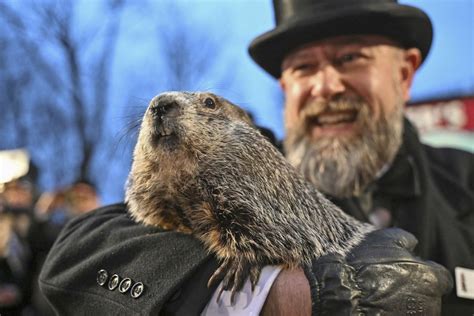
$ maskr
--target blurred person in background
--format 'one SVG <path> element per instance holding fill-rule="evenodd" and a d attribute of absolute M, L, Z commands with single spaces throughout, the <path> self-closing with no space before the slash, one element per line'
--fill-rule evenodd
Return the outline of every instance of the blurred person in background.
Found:
<path fill-rule="evenodd" d="M 39 272 L 48 252 L 65 224 L 70 219 L 83 214 L 99 206 L 99 202 L 95 187 L 87 180 L 78 180 L 65 188 L 52 192 L 39 193 L 36 184 L 38 173 L 37 169 L 30 159 L 27 151 L 19 149 L 0 151 L 0 164 L 2 168 L 0 176 L 0 315 L 36 315 L 45 316 L 54 314 L 52 310 L 40 292 L 37 282 Z"/>
<path fill-rule="evenodd" d="M 36 220 L 29 232 L 30 246 L 34 252 L 35 264 L 35 281 L 44 262 L 49 251 L 59 234 L 61 230 L 68 221 L 76 217 L 84 214 L 98 207 L 99 207 L 99 199 L 94 185 L 90 182 L 81 178 L 65 188 L 59 189 L 53 192 L 45 192 L 41 194 L 35 205 L 34 210 Z M 35 282 L 32 301 L 35 307 L 40 315 L 54 315 L 53 311 L 39 290 L 37 282 Z"/>
<path fill-rule="evenodd" d="M 76 216 L 81 215 L 100 206 L 99 198 L 95 187 L 89 180 L 78 180 L 71 185 L 53 192 L 43 192 L 35 205 L 35 216 L 43 222 L 47 221 L 54 225 L 61 227 L 70 219 Z"/>
<path fill-rule="evenodd" d="M 34 315 L 34 309 L 31 304 L 31 298 L 33 290 L 34 266 L 34 255 L 29 243 L 29 232 L 34 223 L 32 207 L 36 196 L 36 184 L 37 172 L 36 167 L 32 164 L 26 151 L 18 150 L 1 151 L 0 162 L 3 167 L 0 182 L 0 315 Z"/>
<path fill-rule="evenodd" d="M 76 216 L 84 214 L 100 206 L 99 198 L 98 197 L 96 187 L 89 181 L 85 179 L 77 181 L 68 188 L 65 195 L 66 203 L 66 207 L 72 216 Z"/>

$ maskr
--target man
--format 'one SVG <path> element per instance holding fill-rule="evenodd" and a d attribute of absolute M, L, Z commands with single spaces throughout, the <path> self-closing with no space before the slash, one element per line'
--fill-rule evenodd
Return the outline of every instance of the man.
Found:
<path fill-rule="evenodd" d="M 456 268 L 474 269 L 474 212 L 473 179 L 474 155 L 450 149 L 435 149 L 421 144 L 413 127 L 403 117 L 403 107 L 410 97 L 410 89 L 415 72 L 429 53 L 432 37 L 432 27 L 428 16 L 420 10 L 409 6 L 399 5 L 394 1 L 274 1 L 277 27 L 254 40 L 249 49 L 251 55 L 260 66 L 279 80 L 286 97 L 285 109 L 286 137 L 284 144 L 287 157 L 294 166 L 319 189 L 328 195 L 347 212 L 360 220 L 372 222 L 380 227 L 398 226 L 414 234 L 419 242 L 416 251 L 422 258 L 433 260 L 447 267 L 454 274 Z M 445 300 L 446 310 L 453 314 L 474 313 L 474 301 L 453 294 Z"/>
<path fill-rule="evenodd" d="M 221 313 L 307 314 L 311 313 L 342 314 L 362 313 L 367 314 L 436 314 L 439 310 L 439 299 L 451 286 L 446 273 L 435 264 L 417 259 L 410 252 L 417 243 L 412 236 L 397 229 L 383 229 L 370 236 L 346 258 L 330 255 L 319 259 L 303 270 L 283 271 L 279 273 L 265 272 L 255 291 L 248 293 L 243 289 L 234 305 L 227 303 L 225 295 L 218 304 L 215 298 L 210 299 L 215 289 L 207 289 L 207 281 L 217 266 L 215 259 L 206 254 L 199 242 L 188 236 L 137 225 L 127 216 L 123 205 L 115 205 L 93 212 L 70 223 L 63 232 L 51 251 L 40 280 L 43 291 L 59 313 L 90 312 L 117 314 L 172 314 L 187 315 L 203 313 L 209 315 Z M 306 170 L 338 170 L 337 165 L 320 166 L 308 164 L 311 160 L 301 148 L 309 146 L 299 144 L 307 139 L 316 146 L 324 146 L 313 139 L 341 138 L 340 146 L 345 146 L 361 137 L 364 125 L 359 117 L 368 122 L 367 116 L 389 119 L 394 115 L 396 106 L 388 101 L 373 104 L 371 87 L 382 86 L 390 66 L 394 70 L 394 86 L 402 79 L 396 68 L 381 61 L 371 67 L 353 67 L 356 77 L 367 82 L 357 88 L 356 78 L 350 81 L 351 93 L 345 92 L 341 84 L 334 80 L 339 96 L 333 97 L 325 91 L 327 99 L 312 98 L 306 84 L 315 81 L 314 93 L 329 89 L 317 82 L 338 73 L 333 63 L 345 65 L 365 53 L 365 49 L 345 54 L 338 59 L 319 47 L 305 47 L 309 43 L 337 36 L 336 43 L 331 42 L 326 45 L 354 45 L 353 40 L 339 38 L 347 23 L 358 21 L 350 29 L 362 39 L 375 22 L 386 21 L 391 26 L 418 29 L 427 19 L 419 10 L 381 1 L 351 1 L 352 5 L 344 4 L 332 5 L 333 1 L 295 1 L 275 2 L 278 27 L 252 42 L 250 51 L 255 60 L 278 79 L 283 68 L 282 85 L 287 95 L 286 117 L 289 137 L 285 144 L 291 161 L 308 177 Z M 378 161 L 354 183 L 356 197 L 361 196 L 369 182 L 388 175 L 392 157 L 387 157 L 381 167 Z M 398 87 L 400 93 L 408 92 L 411 78 L 421 59 L 413 49 L 407 62 L 402 49 L 391 58 L 399 57 L 404 70 L 405 87 Z M 385 33 L 363 39 L 363 46 L 372 48 L 382 44 L 382 55 L 397 42 Z M 297 63 L 305 58 L 298 53 L 298 47 L 309 48 L 309 57 L 316 55 L 324 58 L 317 64 Z M 386 86 L 385 92 L 373 97 L 378 100 L 390 92 L 395 100 L 395 92 Z M 348 202 L 344 206 L 354 214 L 353 205 Z M 378 168 L 375 177 L 369 181 L 371 171 Z M 334 193 L 319 184 L 315 184 L 328 193 Z M 400 8 L 406 10 L 406 16 L 401 15 Z M 306 83 L 303 74 L 309 70 Z M 342 196 L 353 195 L 346 191 Z M 317 30 L 327 30 L 319 35 Z M 324 67 L 324 72 L 314 71 Z M 416 203 L 412 210 L 418 211 Z"/>

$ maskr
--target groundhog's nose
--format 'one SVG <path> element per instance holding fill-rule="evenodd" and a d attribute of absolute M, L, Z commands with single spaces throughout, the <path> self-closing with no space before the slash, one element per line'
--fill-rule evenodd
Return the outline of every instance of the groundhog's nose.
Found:
<path fill-rule="evenodd" d="M 168 98 L 158 98 L 155 103 L 151 108 L 151 111 L 154 118 L 162 119 L 165 116 L 176 112 L 178 108 L 178 104 L 175 100 Z"/>

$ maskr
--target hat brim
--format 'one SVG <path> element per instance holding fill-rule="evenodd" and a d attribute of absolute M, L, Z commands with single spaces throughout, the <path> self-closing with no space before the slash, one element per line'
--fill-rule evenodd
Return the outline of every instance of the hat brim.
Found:
<path fill-rule="evenodd" d="M 430 19 L 422 10 L 411 6 L 392 3 L 374 4 L 360 6 L 350 6 L 314 15 L 310 13 L 308 16 L 283 23 L 274 29 L 259 36 L 253 40 L 249 46 L 249 53 L 255 62 L 274 77 L 278 79 L 281 75 L 281 64 L 286 55 L 302 45 L 325 38 L 343 35 L 370 34 L 386 36 L 398 42 L 404 47 L 415 47 L 421 50 L 423 62 L 427 56 L 432 43 L 433 31 Z"/>

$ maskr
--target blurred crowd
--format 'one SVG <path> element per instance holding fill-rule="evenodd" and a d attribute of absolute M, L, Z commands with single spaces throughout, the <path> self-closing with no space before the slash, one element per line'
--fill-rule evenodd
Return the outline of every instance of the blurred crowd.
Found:
<path fill-rule="evenodd" d="M 38 170 L 31 161 L 26 150 L 14 150 L 12 151 L 0 151 L 0 299 L 0 315 L 45 316 L 54 314 L 40 292 L 37 283 L 37 277 L 48 252 L 58 235 L 61 229 L 69 219 L 89 211 L 99 206 L 99 199 L 94 185 L 86 180 L 80 179 L 68 186 L 52 192 L 41 192 L 37 184 L 38 176 Z"/>

